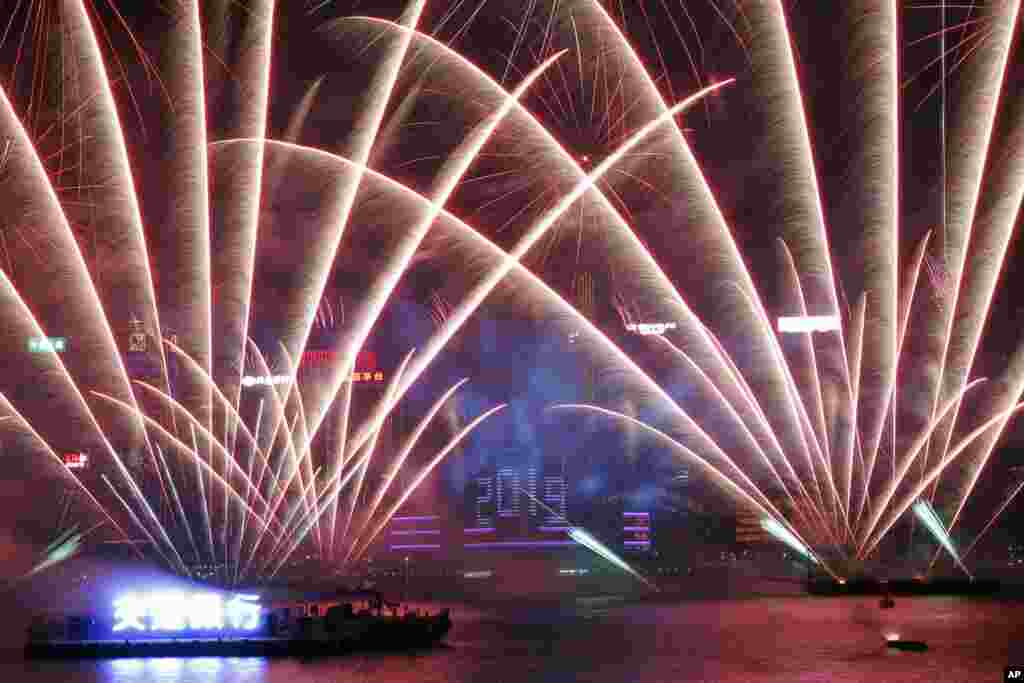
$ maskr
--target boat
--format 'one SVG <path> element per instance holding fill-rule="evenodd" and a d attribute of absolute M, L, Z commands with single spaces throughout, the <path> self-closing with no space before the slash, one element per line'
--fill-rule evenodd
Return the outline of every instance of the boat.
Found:
<path fill-rule="evenodd" d="M 355 610 L 352 603 L 335 601 L 324 608 L 320 602 L 301 601 L 283 606 L 278 603 L 262 612 L 258 625 L 244 632 L 190 629 L 168 631 L 151 629 L 132 633 L 127 637 L 109 622 L 89 616 L 42 617 L 33 621 L 24 650 L 26 658 L 71 659 L 137 657 L 244 656 L 324 656 L 371 650 L 404 650 L 430 647 L 441 641 L 451 628 L 452 622 L 448 608 L 432 615 L 413 610 L 400 611 L 400 607 L 377 596 L 367 601 L 365 609 Z M 390 614 L 383 614 L 385 607 L 390 607 Z"/>
<path fill-rule="evenodd" d="M 889 648 L 904 651 L 911 651 L 920 652 L 928 650 L 927 644 L 923 641 L 894 639 L 887 640 L 887 645 Z"/>

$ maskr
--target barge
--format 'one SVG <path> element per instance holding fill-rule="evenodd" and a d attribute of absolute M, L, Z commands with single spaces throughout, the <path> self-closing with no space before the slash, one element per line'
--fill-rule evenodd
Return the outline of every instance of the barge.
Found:
<path fill-rule="evenodd" d="M 264 607 L 252 601 L 240 603 L 248 612 L 238 612 L 238 599 L 227 601 L 216 595 L 202 595 L 207 611 L 188 611 L 187 605 L 199 602 L 176 594 L 115 602 L 114 619 L 79 615 L 36 618 L 30 626 L 24 652 L 26 658 L 61 658 L 65 659 L 143 657 L 241 656 L 321 656 L 371 650 L 402 650 L 429 647 L 440 642 L 452 627 L 449 609 L 430 615 L 387 603 L 378 595 L 369 597 L 362 610 L 336 597 L 273 603 Z"/>

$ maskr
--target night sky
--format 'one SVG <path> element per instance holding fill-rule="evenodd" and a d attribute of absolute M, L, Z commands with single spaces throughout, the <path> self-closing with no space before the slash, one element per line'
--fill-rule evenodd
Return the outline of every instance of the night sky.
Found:
<path fill-rule="evenodd" d="M 778 152 L 768 144 L 764 114 L 751 83 L 746 17 L 728 2 L 639 0 L 606 3 L 668 101 L 677 101 L 708 82 L 731 77 L 737 80 L 678 119 L 709 181 L 770 312 L 781 302 L 775 193 Z M 327 3 L 281 2 L 276 14 L 268 137 L 283 137 L 294 123 L 303 98 L 318 78 L 324 80 L 299 130 L 299 143 L 343 151 L 377 59 L 387 44 L 370 23 L 337 19 L 358 15 L 397 19 L 405 3 L 345 0 Z M 467 464 L 485 460 L 489 435 L 526 423 L 545 430 L 544 405 L 581 398 L 575 368 L 556 359 L 566 331 L 542 332 L 548 310 L 522 306 L 511 283 L 492 296 L 480 317 L 445 355 L 411 399 L 413 413 L 450 378 L 472 373 L 478 386 L 466 401 L 461 419 L 490 402 L 513 401 L 514 408 L 482 432 L 466 454 Z M 828 227 L 844 304 L 856 301 L 862 290 L 857 197 L 848 190 L 861 142 L 847 115 L 862 93 L 848 66 L 850 45 L 834 2 L 787 2 Z M 164 192 L 170 143 L 163 130 L 174 109 L 162 92 L 159 76 L 168 62 L 163 36 L 171 27 L 163 2 L 119 4 L 120 17 L 105 2 L 92 9 L 109 42 L 104 49 L 120 57 L 115 92 L 129 144 L 157 279 L 172 251 L 160 231 L 171 210 Z M 901 18 L 901 222 L 901 263 L 905 264 L 920 239 L 941 223 L 941 193 L 939 29 L 941 18 L 934 5 L 905 5 Z M 445 156 L 488 112 L 488 105 L 423 53 L 403 72 L 384 121 L 388 137 L 375 149 L 371 165 L 426 193 Z M 615 88 L 623 56 L 605 44 L 587 44 L 588 63 L 571 54 L 524 98 L 526 105 L 585 168 L 596 165 L 642 122 Z M 568 26 L 558 25 L 547 39 L 549 1 L 493 0 L 485 4 L 430 2 L 420 25 L 511 89 L 541 60 L 561 48 L 576 48 Z M 309 238 L 329 190 L 281 161 L 285 168 L 263 198 L 253 336 L 273 339 L 277 332 L 271 318 L 297 282 L 296 266 L 315 245 Z M 553 201 L 553 193 L 534 205 L 529 200 L 559 184 L 534 172 L 534 154 L 510 131 L 496 136 L 448 206 L 507 249 L 516 242 L 530 219 Z M 640 155 L 624 165 L 629 172 L 604 181 L 642 242 L 698 313 L 715 310 L 717 292 L 692 265 L 692 244 L 686 237 L 688 211 L 668 179 L 644 175 L 646 161 Z M 621 332 L 615 298 L 632 274 L 618 270 L 583 209 L 577 222 L 535 248 L 526 261 L 558 291 L 574 302 L 579 274 L 591 275 L 595 302 L 588 315 L 622 344 L 633 344 L 636 360 L 657 373 L 656 356 Z M 453 268 L 443 231 L 432 234 L 401 282 L 371 343 L 390 367 L 432 331 L 431 295 L 452 301 L 480 275 L 468 255 L 465 268 Z M 329 294 L 357 305 L 396 239 L 400 211 L 390 214 L 382 198 L 366 188 L 353 221 L 361 227 L 347 236 L 329 281 Z M 46 21 L 18 3 L 0 52 L 0 80 L 22 112 L 45 97 L 55 71 L 44 65 L 47 41 L 38 34 Z M 248 94 L 231 69 L 241 50 L 242 20 L 236 17 L 206 35 L 207 125 L 213 140 L 230 135 L 237 103 Z M 999 376 L 1020 342 L 1024 308 L 1013 284 L 1024 265 L 1016 236 L 1003 272 L 974 375 Z M 49 119 L 36 108 L 26 118 L 55 170 L 62 144 Z M 1006 448 L 982 486 L 996 487 L 1007 466 L 1017 463 L 1024 430 L 1019 422 L 1003 439 Z M 1005 92 L 1024 92 L 1024 61 L 1012 61 Z M 963 86 L 954 67 L 963 51 L 949 56 L 948 100 L 953 103 Z M 979 40 L 970 25 L 949 33 L 948 47 Z M 1005 130 L 1023 104 L 1018 97 L 1001 111 L 996 130 Z M 218 242 L 218 175 L 211 176 L 215 249 Z M 87 209 L 72 213 L 84 242 L 89 234 Z M 948 25 L 971 19 L 968 9 L 949 9 Z M 538 448 L 531 433 L 518 440 L 524 449 Z M 727 348 L 742 349 L 745 340 L 726 338 Z M 208 23 L 216 20 L 213 3 L 204 3 Z M 959 112 L 948 104 L 951 126 Z M 509 166 L 517 173 L 489 175 Z"/>

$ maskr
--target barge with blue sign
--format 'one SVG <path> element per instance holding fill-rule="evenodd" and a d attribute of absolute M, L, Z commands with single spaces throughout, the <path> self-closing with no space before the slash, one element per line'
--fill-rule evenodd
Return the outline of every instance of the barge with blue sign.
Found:
<path fill-rule="evenodd" d="M 29 658 L 78 658 L 240 656 L 321 656 L 368 650 L 401 650 L 428 647 L 441 641 L 453 625 L 447 609 L 431 615 L 414 610 L 403 610 L 374 593 L 326 596 L 261 603 L 257 595 L 241 594 L 226 596 L 211 592 L 186 593 L 180 590 L 155 593 L 125 595 L 115 601 L 112 618 L 72 615 L 35 619 L 30 627 L 24 655 Z"/>

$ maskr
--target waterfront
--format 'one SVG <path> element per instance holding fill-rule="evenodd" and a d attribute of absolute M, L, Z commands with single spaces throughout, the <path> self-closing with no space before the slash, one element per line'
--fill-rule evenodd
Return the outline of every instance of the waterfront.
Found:
<path fill-rule="evenodd" d="M 595 600 L 496 608 L 455 606 L 455 626 L 442 647 L 402 654 L 363 654 L 318 660 L 242 658 L 129 659 L 91 662 L 23 662 L 13 650 L 0 668 L 11 681 L 129 683 L 147 681 L 309 683 L 328 681 L 375 681 L 383 683 L 449 681 L 530 682 L 591 681 L 729 681 L 978 681 L 999 680 L 1024 639 L 1024 618 L 1020 602 L 942 597 L 901 599 L 894 610 L 878 610 L 877 598 L 818 598 L 799 596 L 767 596 L 735 599 L 632 604 Z M 884 636 L 894 633 L 903 638 L 925 640 L 931 648 L 925 653 L 896 652 L 885 647 Z"/>

